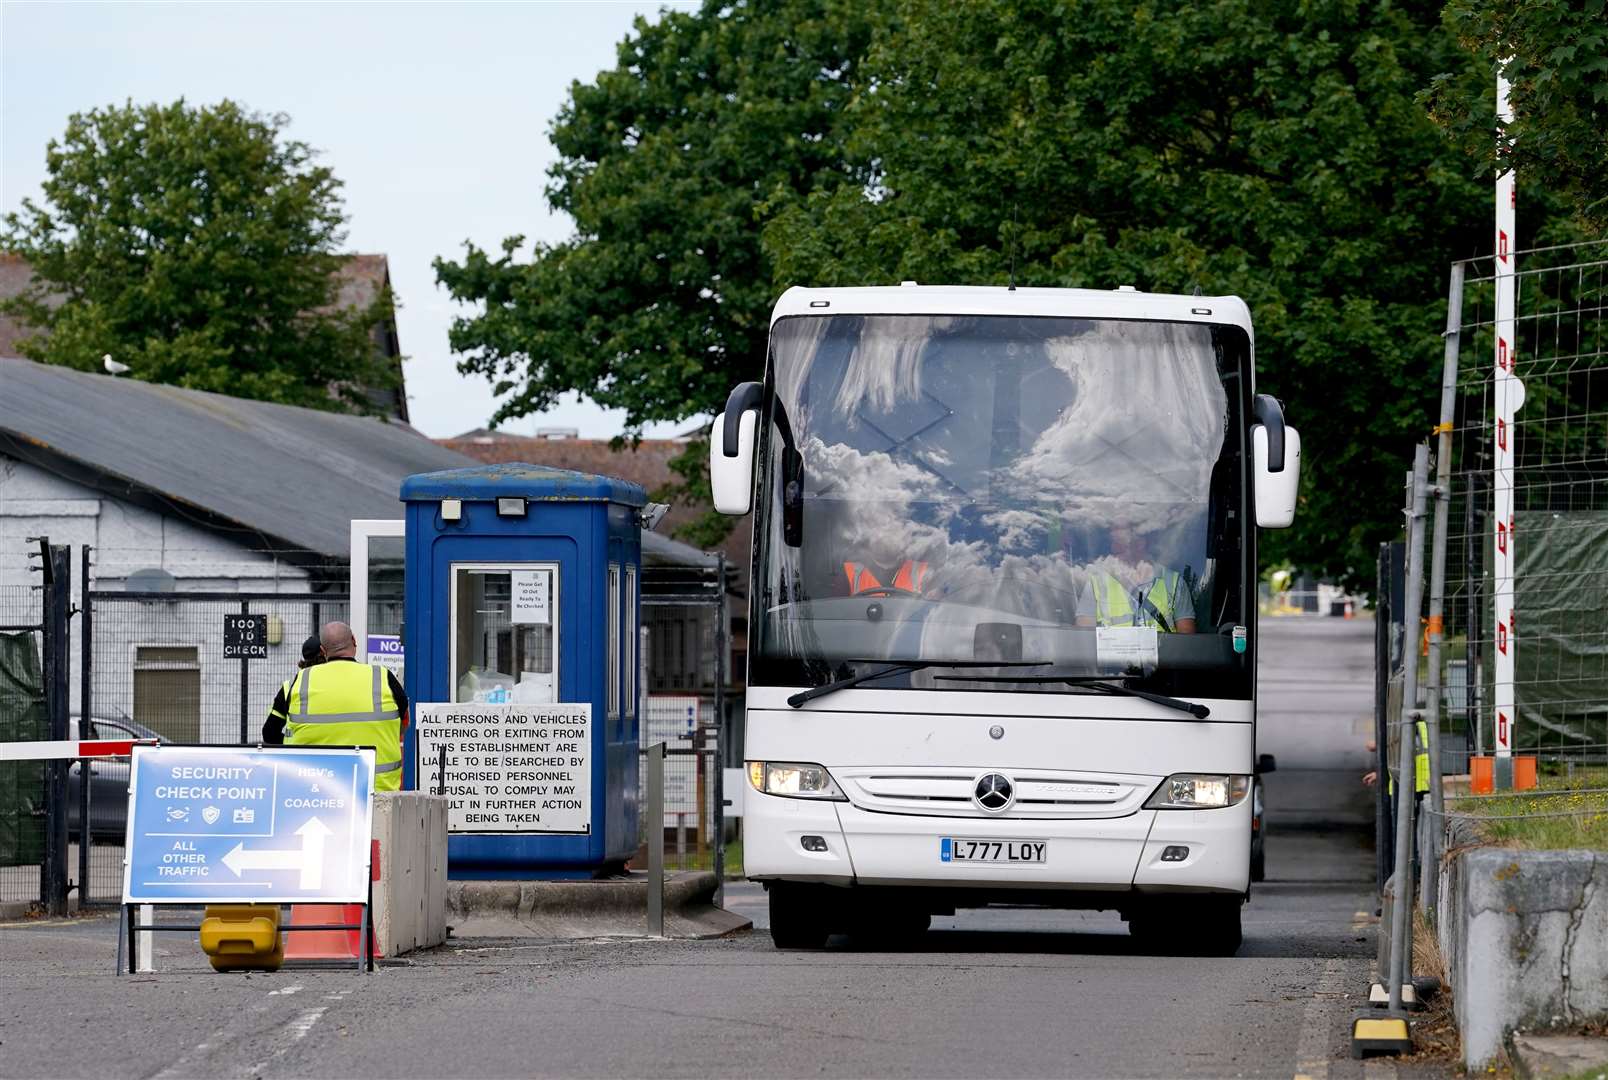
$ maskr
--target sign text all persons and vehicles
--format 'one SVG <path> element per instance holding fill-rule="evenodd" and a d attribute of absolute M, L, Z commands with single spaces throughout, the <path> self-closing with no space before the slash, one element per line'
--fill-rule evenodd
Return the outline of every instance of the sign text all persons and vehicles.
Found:
<path fill-rule="evenodd" d="M 512 703 L 419 704 L 416 709 L 419 789 L 429 791 L 443 790 L 449 800 L 448 831 L 459 833 L 589 833 L 591 821 L 592 723 L 590 704 L 531 705 Z M 444 785 L 439 779 L 443 746 L 448 758 Z"/>
<path fill-rule="evenodd" d="M 305 901 L 360 902 L 366 899 L 374 764 L 373 749 L 142 746 L 134 748 L 124 882 L 124 902 L 183 903 Z"/>

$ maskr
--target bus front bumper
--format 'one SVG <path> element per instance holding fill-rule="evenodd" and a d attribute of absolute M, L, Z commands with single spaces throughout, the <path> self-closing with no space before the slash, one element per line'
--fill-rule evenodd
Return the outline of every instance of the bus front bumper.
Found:
<path fill-rule="evenodd" d="M 1142 810 L 1122 817 L 1090 819 L 1027 819 L 909 815 L 866 811 L 844 801 L 787 798 L 746 791 L 745 795 L 744 866 L 748 878 L 869 886 L 932 887 L 975 893 L 1019 893 L 1002 899 L 1033 903 L 1023 892 L 1103 893 L 1108 891 L 1245 893 L 1249 883 L 1250 803 L 1210 810 Z M 1042 842 L 1043 862 L 958 861 L 945 857 L 945 839 Z"/>

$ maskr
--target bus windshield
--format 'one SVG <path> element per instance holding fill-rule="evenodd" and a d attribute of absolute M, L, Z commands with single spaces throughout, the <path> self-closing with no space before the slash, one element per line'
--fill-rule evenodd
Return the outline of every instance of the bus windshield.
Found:
<path fill-rule="evenodd" d="M 762 685 L 813 685 L 892 661 L 1043 661 L 1053 673 L 1127 676 L 1166 691 L 1249 697 L 1250 644 L 1244 611 L 1248 548 L 1242 418 L 1248 397 L 1249 341 L 1242 328 L 1205 324 L 1011 316 L 827 315 L 781 319 L 773 329 L 766 416 L 760 441 L 750 679 Z M 899 686 L 999 690 L 1000 683 L 963 683 L 939 667 L 905 677 Z M 1008 689 L 1065 692 L 1064 684 L 1010 683 Z"/>

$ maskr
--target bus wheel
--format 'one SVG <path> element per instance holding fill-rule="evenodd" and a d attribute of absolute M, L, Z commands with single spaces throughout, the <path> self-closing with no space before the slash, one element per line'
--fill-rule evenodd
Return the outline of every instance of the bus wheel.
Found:
<path fill-rule="evenodd" d="M 1196 945 L 1195 954 L 1205 956 L 1234 956 L 1242 942 L 1242 901 L 1237 896 L 1219 902 L 1202 911 L 1197 930 L 1194 936 Z"/>
<path fill-rule="evenodd" d="M 775 947 L 783 949 L 818 949 L 824 946 L 829 935 L 829 929 L 821 917 L 823 905 L 816 889 L 797 883 L 776 881 L 768 885 L 770 931 Z"/>
<path fill-rule="evenodd" d="M 856 920 L 851 935 L 856 948 L 895 951 L 917 947 L 931 926 L 931 915 L 924 911 L 893 908 L 871 911 Z"/>

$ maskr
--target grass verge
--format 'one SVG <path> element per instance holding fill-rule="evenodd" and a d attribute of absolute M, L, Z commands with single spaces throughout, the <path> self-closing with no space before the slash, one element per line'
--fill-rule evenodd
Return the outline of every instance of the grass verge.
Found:
<path fill-rule="evenodd" d="M 1504 795 L 1458 799 L 1447 806 L 1450 813 L 1477 815 L 1480 835 L 1492 844 L 1540 850 L 1585 849 L 1608 850 L 1608 790 L 1608 768 L 1576 769 L 1572 777 L 1558 773 L 1549 775 L 1544 767 L 1534 792 L 1521 795 Z"/>

